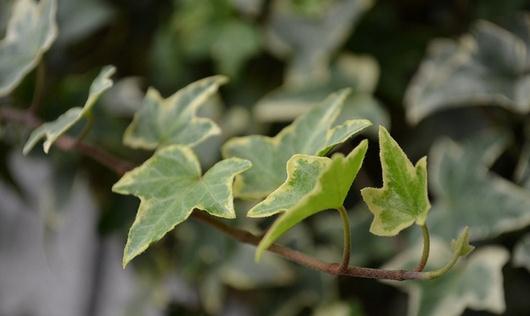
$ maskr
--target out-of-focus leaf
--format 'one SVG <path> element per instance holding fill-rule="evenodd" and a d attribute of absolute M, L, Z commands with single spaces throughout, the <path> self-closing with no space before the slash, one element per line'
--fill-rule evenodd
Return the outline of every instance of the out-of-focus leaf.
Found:
<path fill-rule="evenodd" d="M 220 129 L 212 120 L 196 116 L 196 112 L 210 97 L 216 93 L 221 85 L 227 82 L 227 78 L 222 76 L 213 76 L 192 83 L 178 91 L 167 99 L 163 99 L 157 90 L 150 88 L 145 97 L 143 105 L 136 115 L 124 134 L 124 143 L 132 148 L 154 149 L 161 146 L 176 144 L 194 146 L 209 137 L 220 133 Z"/>
<path fill-rule="evenodd" d="M 43 138 L 46 139 L 43 145 L 44 151 L 47 154 L 52 144 L 62 135 L 85 116 L 91 112 L 92 108 L 100 96 L 113 85 L 113 81 L 109 78 L 115 73 L 115 66 L 105 66 L 94 80 L 90 88 L 88 97 L 83 107 L 75 107 L 70 109 L 54 121 L 45 123 L 43 124 L 32 132 L 23 148 L 23 153 L 26 154 L 35 146 L 37 142 Z"/>
<path fill-rule="evenodd" d="M 181 49 L 186 56 L 191 59 L 210 57 L 214 59 L 219 72 L 235 78 L 246 61 L 260 51 L 261 45 L 260 33 L 254 25 L 237 16 L 232 3 L 228 0 L 198 1 L 186 0 L 180 2 L 180 5 L 173 18 L 173 24 L 174 28 L 173 37 L 186 44 Z"/>
<path fill-rule="evenodd" d="M 280 212 L 284 212 L 268 230 L 258 246 L 256 252 L 256 260 L 260 258 L 263 252 L 276 240 L 288 230 L 308 217 L 324 210 L 341 208 L 349 190 L 361 166 L 369 144 L 365 140 L 345 157 L 339 153 L 335 154 L 332 158 L 303 155 L 295 155 L 287 162 L 287 169 L 288 177 L 284 183 L 264 200 L 249 211 L 248 216 L 255 217 L 269 216 Z"/>
<path fill-rule="evenodd" d="M 523 147 L 515 173 L 515 178 L 518 183 L 529 190 L 530 190 L 530 139 Z M 530 125 L 528 128 L 530 132 Z M 528 137 L 530 138 L 530 134 Z"/>
<path fill-rule="evenodd" d="M 431 187 L 436 199 L 431 212 L 430 219 L 431 232 L 446 239 L 451 237 L 464 225 L 468 225 L 472 232 L 471 240 L 477 240 L 495 237 L 502 233 L 519 229 L 530 224 L 530 194 L 522 188 L 492 173 L 488 169 L 502 152 L 507 143 L 508 139 L 505 135 L 493 132 L 485 132 L 469 139 L 464 143 L 459 145 L 449 140 L 441 140 L 433 146 L 430 154 L 431 158 L 430 181 Z"/>
<path fill-rule="evenodd" d="M 424 225 L 430 206 L 427 191 L 427 180 L 426 157 L 419 160 L 414 167 L 400 147 L 383 126 L 379 128 L 380 157 L 383 174 L 383 188 L 365 188 L 361 190 L 362 197 L 374 215 L 374 219 L 370 228 L 371 233 L 382 236 L 393 236 L 414 223 L 418 225 Z"/>
<path fill-rule="evenodd" d="M 331 128 L 340 112 L 348 92 L 346 89 L 332 94 L 321 103 L 299 117 L 291 124 L 274 137 L 254 135 L 230 139 L 222 148 L 223 157 L 238 157 L 250 160 L 253 164 L 252 168 L 240 176 L 236 177 L 235 190 L 236 196 L 248 199 L 256 199 L 263 198 L 279 186 L 287 177 L 285 165 L 290 158 L 295 154 L 324 155 L 336 145 L 345 141 L 353 135 L 372 124 L 367 120 L 349 120 L 340 125 Z"/>
<path fill-rule="evenodd" d="M 530 68 L 530 39 L 527 35 L 530 29 L 529 17 L 525 15 L 516 16 L 518 28 L 514 28 L 517 33 L 513 33 L 508 30 L 486 21 L 480 21 L 476 24 L 472 33 L 464 36 L 457 42 L 449 40 L 437 40 L 431 43 L 426 58 L 422 63 L 418 72 L 412 81 L 406 93 L 405 101 L 409 120 L 416 123 L 432 113 L 447 107 L 464 106 L 472 104 L 479 105 L 498 105 L 503 106 L 512 111 L 522 113 L 530 112 L 530 77 L 527 72 Z"/>
<path fill-rule="evenodd" d="M 16 0 L 6 0 L 0 2 L 0 35 L 3 35 L 7 26 L 9 18 L 11 14 L 12 9 L 14 1 Z"/>
<path fill-rule="evenodd" d="M 295 276 L 293 271 L 285 261 L 274 255 L 270 254 L 265 254 L 259 265 L 255 265 L 254 254 L 255 250 L 253 246 L 245 245 L 240 245 L 231 257 L 227 259 L 220 269 L 219 273 L 221 278 L 224 283 L 236 289 L 245 290 L 260 288 L 271 286 L 281 286 L 289 284 L 293 281 Z"/>
<path fill-rule="evenodd" d="M 42 56 L 51 46 L 57 35 L 57 27 L 55 19 L 57 8 L 56 0 L 43 0 L 39 2 L 32 0 L 17 0 L 14 4 L 9 21 L 7 26 L 6 35 L 0 42 L 0 97 L 9 94 L 20 82 L 39 62 Z"/>
<path fill-rule="evenodd" d="M 110 90 L 101 97 L 101 102 L 102 104 L 108 112 L 122 116 L 129 117 L 134 115 L 141 108 L 144 95 L 143 91 L 141 89 L 141 78 L 137 77 L 127 77 L 118 80 Z"/>
<path fill-rule="evenodd" d="M 272 10 L 266 30 L 268 48 L 278 56 L 290 59 L 290 65 L 286 77 L 287 85 L 301 86 L 307 83 L 324 80 L 329 76 L 328 69 L 331 55 L 340 47 L 363 12 L 373 5 L 371 0 L 340 0 L 332 1 L 329 5 L 319 4 L 318 14 L 310 15 L 296 7 L 294 1 L 275 0 L 272 5 Z"/>
<path fill-rule="evenodd" d="M 509 254 L 504 248 L 493 246 L 487 246 L 475 251 L 470 257 L 439 278 L 428 281 L 409 281 L 405 282 L 387 281 L 383 282 L 400 288 L 409 294 L 408 315 L 443 316 L 456 316 L 462 314 L 466 308 L 477 310 L 483 310 L 495 313 L 502 313 L 505 309 L 502 268 L 509 258 Z M 437 239 L 433 239 L 431 245 L 431 253 L 426 270 L 438 268 L 444 264 L 451 255 L 445 243 Z M 413 268 L 417 263 L 417 255 L 421 251 L 418 246 L 399 255 L 383 267 L 388 269 L 399 268 Z"/>
<path fill-rule="evenodd" d="M 212 43 L 211 52 L 213 58 L 218 65 L 220 73 L 230 76 L 237 76 L 240 69 L 248 59 L 258 53 L 261 47 L 259 32 L 250 24 L 235 20 L 224 23 L 219 30 L 219 34 L 216 36 L 216 40 Z"/>
<path fill-rule="evenodd" d="M 57 40 L 57 44 L 62 45 L 71 43 L 79 40 L 100 28 L 110 21 L 114 13 L 114 11 L 108 2 L 99 0 L 85 0 L 81 1 L 69 0 L 59 0 L 58 15 L 58 22 L 60 31 Z"/>
<path fill-rule="evenodd" d="M 242 159 L 232 158 L 221 161 L 216 164 L 203 175 L 198 160 L 189 147 L 178 145 L 172 145 L 159 150 L 152 157 L 139 167 L 126 173 L 113 187 L 113 191 L 122 194 L 131 194 L 139 197 L 141 201 L 136 219 L 130 230 L 127 243 L 124 252 L 123 263 L 124 267 L 128 262 L 148 248 L 150 244 L 160 239 L 178 224 L 186 220 L 195 208 L 205 211 L 212 215 L 227 218 L 235 218 L 235 212 L 233 206 L 232 181 L 236 175 L 250 168 L 251 162 Z"/>
<path fill-rule="evenodd" d="M 361 305 L 357 302 L 348 303 L 346 302 L 337 301 L 330 303 L 321 305 L 317 307 L 314 311 L 312 315 L 315 316 L 362 316 L 366 314 L 362 310 Z"/>
<path fill-rule="evenodd" d="M 347 87 L 352 89 L 352 95 L 345 100 L 344 106 L 337 121 L 341 122 L 353 118 L 361 118 L 368 119 L 377 125 L 389 126 L 389 117 L 377 100 L 371 94 L 375 88 L 379 75 L 378 65 L 373 58 L 366 56 L 357 56 L 343 53 L 332 66 L 330 78 L 322 82 L 312 82 L 300 87 L 293 87 L 286 85 L 268 94 L 259 101 L 254 108 L 254 114 L 257 120 L 263 122 L 279 122 L 290 121 L 304 113 L 331 93 L 340 89 Z"/>
<path fill-rule="evenodd" d="M 200 283 L 199 288 L 202 303 L 207 312 L 213 315 L 217 315 L 221 312 L 225 298 L 225 289 L 217 270 L 215 269 L 213 273 L 209 273 L 204 280 Z"/>
<path fill-rule="evenodd" d="M 471 257 L 458 265 L 440 278 L 429 281 L 410 281 L 404 282 L 386 281 L 384 282 L 400 288 L 409 294 L 408 315 L 424 315 L 429 316 L 433 315 L 456 316 L 462 314 L 466 308 L 488 311 L 494 313 L 502 313 L 505 309 L 503 285 L 502 268 L 509 258 L 509 253 L 504 248 L 493 246 L 488 246 L 475 251 Z M 431 254 L 426 270 L 439 267 L 450 257 L 450 252 L 443 242 L 433 238 L 431 245 Z M 417 263 L 417 256 L 420 249 L 410 249 L 394 259 L 383 267 L 389 269 L 399 267 L 413 268 Z"/>
<path fill-rule="evenodd" d="M 524 267 L 530 271 L 530 233 L 528 233 L 522 237 L 515 246 L 513 253 L 513 262 L 514 266 L 520 267 Z"/>

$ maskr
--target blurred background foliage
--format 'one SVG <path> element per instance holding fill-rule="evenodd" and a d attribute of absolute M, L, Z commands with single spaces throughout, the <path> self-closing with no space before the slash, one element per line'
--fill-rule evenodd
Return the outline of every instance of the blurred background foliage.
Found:
<path fill-rule="evenodd" d="M 189 220 L 122 271 L 120 263 L 125 237 L 137 207 L 137 200 L 110 193 L 117 176 L 77 153 L 53 150 L 47 158 L 36 151 L 28 159 L 21 156 L 21 146 L 30 131 L 24 126 L 2 122 L 0 128 L 0 315 L 404 315 L 447 315 L 530 314 L 530 165 L 530 17 L 524 11 L 530 9 L 530 1 L 520 0 L 268 0 L 83 0 L 58 0 L 58 37 L 40 62 L 45 74 L 40 115 L 46 121 L 83 102 L 92 79 L 103 64 L 113 64 L 119 69 L 115 86 L 97 103 L 94 128 L 87 141 L 134 162 L 144 161 L 151 153 L 129 149 L 122 145 L 122 133 L 142 101 L 146 87 L 155 86 L 165 97 L 192 81 L 214 74 L 227 74 L 231 80 L 200 114 L 217 120 L 224 133 L 194 148 L 206 168 L 220 159 L 219 146 L 229 137 L 254 133 L 273 135 L 287 123 L 338 88 L 353 88 L 339 119 L 364 118 L 387 127 L 414 161 L 428 154 L 432 213 L 428 221 L 435 239 L 447 240 L 464 225 L 469 225 L 477 253 L 444 280 L 434 282 L 393 284 L 360 279 L 335 278 L 302 268 L 268 254 L 259 265 L 253 261 L 253 248 L 237 244 L 202 224 Z M 407 262 L 420 252 L 399 254 L 419 240 L 415 231 L 393 239 L 369 235 L 371 216 L 359 199 L 358 188 L 381 185 L 381 175 L 374 129 L 366 133 L 373 143 L 348 200 L 352 229 L 352 264 L 374 266 Z M 317 215 L 288 233 L 280 242 L 329 261 L 339 260 L 342 245 L 341 224 L 337 213 Z M 10 95 L 0 98 L 0 106 L 27 107 L 32 101 L 38 73 L 34 69 Z M 237 200 L 237 225 L 258 233 L 269 225 L 271 220 L 255 221 L 244 217 L 251 203 Z M 3 39 L 13 0 L 0 0 L 0 33 Z M 433 258 L 441 257 L 446 249 L 433 242 Z M 360 140 L 356 137 L 341 149 L 350 149 Z"/>

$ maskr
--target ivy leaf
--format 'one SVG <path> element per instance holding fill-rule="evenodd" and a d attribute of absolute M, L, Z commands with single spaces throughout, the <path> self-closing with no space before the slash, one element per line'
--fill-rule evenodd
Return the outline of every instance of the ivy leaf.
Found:
<path fill-rule="evenodd" d="M 512 111 L 523 113 L 530 111 L 530 76 L 527 72 L 530 68 L 530 50 L 530 39 L 527 35 L 530 30 L 529 15 L 522 14 L 513 19 L 513 23 L 516 27 L 512 29 L 506 29 L 486 21 L 477 22 L 471 34 L 466 34 L 457 42 L 446 39 L 433 41 L 429 47 L 427 55 L 406 92 L 405 101 L 409 120 L 416 123 L 436 111 L 449 107 L 473 105 L 486 105 L 490 104 L 502 106 Z"/>
<path fill-rule="evenodd" d="M 105 66 L 100 72 L 91 85 L 88 97 L 83 107 L 75 107 L 70 109 L 55 120 L 56 121 L 48 122 L 43 124 L 32 132 L 23 149 L 24 155 L 28 154 L 40 139 L 44 138 L 46 139 L 43 145 L 44 152 L 48 153 L 51 146 L 55 141 L 82 118 L 90 113 L 94 105 L 100 96 L 113 85 L 113 81 L 109 78 L 115 73 L 115 66 Z"/>
<path fill-rule="evenodd" d="M 337 126 L 330 128 L 341 111 L 344 100 L 347 96 L 349 90 L 345 89 L 331 95 L 320 104 L 296 119 L 291 125 L 285 128 L 274 137 L 255 135 L 231 139 L 222 147 L 223 157 L 238 157 L 250 160 L 254 166 L 249 170 L 236 178 L 235 189 L 236 196 L 247 199 L 258 199 L 264 197 L 281 185 L 286 178 L 285 164 L 294 154 L 325 155 L 336 145 L 342 143 L 356 133 L 371 125 L 368 120 L 349 120 Z"/>
<path fill-rule="evenodd" d="M 306 218 L 319 212 L 329 209 L 337 209 L 342 207 L 348 192 L 362 164 L 368 145 L 366 139 L 345 157 L 341 153 L 334 154 L 332 158 L 295 154 L 287 163 L 288 176 L 286 181 L 276 190 L 269 195 L 265 200 L 258 204 L 249 211 L 248 216 L 255 217 L 269 216 L 281 212 L 286 212 L 277 219 L 262 239 L 256 250 L 256 257 L 258 261 L 263 252 L 276 240 L 288 230 Z"/>
<path fill-rule="evenodd" d="M 514 266 L 520 267 L 524 267 L 530 271 L 530 233 L 527 233 L 522 237 L 514 247 L 513 262 Z"/>
<path fill-rule="evenodd" d="M 504 248 L 493 246 L 487 246 L 475 251 L 469 258 L 458 264 L 440 278 L 427 281 L 409 281 L 405 282 L 387 281 L 383 282 L 402 289 L 409 294 L 408 316 L 421 315 L 435 315 L 454 316 L 461 315 L 467 307 L 476 310 L 483 310 L 495 313 L 502 313 L 505 309 L 502 269 L 509 257 L 509 253 Z M 444 264 L 451 257 L 451 253 L 446 244 L 438 239 L 434 238 L 431 243 L 431 253 L 426 270 L 438 268 Z M 420 249 L 414 248 L 403 253 L 384 266 L 384 268 L 393 269 L 413 268 L 417 263 L 417 255 Z"/>
<path fill-rule="evenodd" d="M 427 191 L 427 182 L 426 157 L 420 159 L 414 167 L 411 162 L 395 140 L 391 137 L 386 129 L 381 126 L 379 130 L 380 156 L 383 174 L 383 188 L 365 188 L 361 190 L 362 197 L 374 215 L 374 219 L 370 228 L 371 233 L 382 236 L 393 236 L 414 223 L 424 225 L 430 206 Z"/>
<path fill-rule="evenodd" d="M 130 230 L 124 253 L 123 262 L 124 266 L 135 257 L 147 249 L 150 244 L 160 239 L 177 225 L 187 219 L 195 208 L 203 210 L 214 216 L 229 218 L 236 218 L 233 206 L 232 181 L 236 175 L 250 168 L 251 162 L 242 159 L 232 158 L 220 161 L 203 175 L 197 158 L 189 147 L 178 145 L 171 145 L 159 150 L 141 166 L 125 174 L 112 188 L 114 192 L 126 195 L 131 194 L 139 197 L 141 201 L 137 216 Z"/>
<path fill-rule="evenodd" d="M 464 225 L 469 225 L 473 232 L 472 239 L 477 240 L 495 237 L 502 233 L 520 229 L 530 224 L 530 195 L 528 191 L 492 173 L 488 170 L 507 145 L 509 139 L 503 134 L 492 132 L 485 132 L 468 139 L 462 144 L 458 144 L 448 139 L 437 142 L 433 147 L 430 154 L 432 158 L 431 171 L 431 187 L 436 199 L 432 209 L 430 218 L 432 234 L 448 239 L 453 235 Z"/>
<path fill-rule="evenodd" d="M 6 95 L 12 91 L 20 82 L 39 62 L 42 56 L 50 47 L 57 36 L 57 27 L 55 19 L 57 8 L 57 2 L 54 0 L 43 0 L 39 2 L 32 0 L 18 0 L 14 4 L 7 27 L 5 38 L 0 41 L 0 97 Z"/>
<path fill-rule="evenodd" d="M 201 142 L 210 136 L 220 134 L 220 129 L 212 120 L 195 116 L 197 111 L 209 97 L 216 93 L 221 85 L 227 82 L 227 78 L 223 76 L 213 76 L 192 83 L 177 92 L 164 100 L 156 89 L 150 88 L 147 93 L 142 107 L 135 115 L 132 122 L 127 129 L 124 135 L 124 143 L 133 148 L 141 148 L 151 150 L 161 146 L 177 144 L 193 146 Z"/>

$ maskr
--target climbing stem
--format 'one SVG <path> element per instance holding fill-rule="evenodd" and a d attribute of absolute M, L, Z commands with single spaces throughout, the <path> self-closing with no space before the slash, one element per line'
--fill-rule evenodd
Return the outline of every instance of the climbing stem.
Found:
<path fill-rule="evenodd" d="M 346 210 L 343 205 L 337 209 L 340 215 L 342 221 L 343 227 L 343 256 L 339 270 L 346 270 L 349 265 L 350 255 L 351 241 L 350 224 L 348 215 Z"/>
<path fill-rule="evenodd" d="M 422 255 L 419 263 L 415 270 L 415 271 L 420 272 L 424 269 L 427 263 L 429 255 L 430 249 L 430 237 L 428 228 L 426 224 L 422 225 L 419 225 L 422 231 L 423 241 L 423 246 Z"/>

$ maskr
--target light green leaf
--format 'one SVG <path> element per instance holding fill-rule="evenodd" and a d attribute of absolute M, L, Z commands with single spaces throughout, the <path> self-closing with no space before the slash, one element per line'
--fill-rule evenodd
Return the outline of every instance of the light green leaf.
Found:
<path fill-rule="evenodd" d="M 333 124 L 340 112 L 349 90 L 342 90 L 336 93 L 332 94 L 321 103 L 299 117 L 291 124 L 274 137 L 255 135 L 230 139 L 222 148 L 223 157 L 238 157 L 250 160 L 253 164 L 252 168 L 240 176 L 236 177 L 235 190 L 236 196 L 248 199 L 256 199 L 263 198 L 279 186 L 286 178 L 285 164 L 295 154 L 324 155 L 336 145 L 342 143 L 356 133 L 371 125 L 368 120 L 350 120 L 332 128 Z"/>
<path fill-rule="evenodd" d="M 7 27 L 5 38 L 0 41 L 0 97 L 6 95 L 12 91 L 20 82 L 39 62 L 42 56 L 51 46 L 57 35 L 57 27 L 55 19 L 57 8 L 57 4 L 55 0 L 43 0 L 39 2 L 32 0 L 18 0 L 14 4 Z"/>
<path fill-rule="evenodd" d="M 263 252 L 276 240 L 288 230 L 306 218 L 319 212 L 330 209 L 337 209 L 342 207 L 348 192 L 362 164 L 368 145 L 367 141 L 365 140 L 345 157 L 339 153 L 335 154 L 332 158 L 303 155 L 294 155 L 287 163 L 288 178 L 278 189 L 273 192 L 263 201 L 250 210 L 248 215 L 252 217 L 260 217 L 269 216 L 281 212 L 286 212 L 277 219 L 264 236 L 257 248 L 256 256 L 258 260 Z"/>
<path fill-rule="evenodd" d="M 384 127 L 379 128 L 380 157 L 383 174 L 383 188 L 365 188 L 361 190 L 362 197 L 374 215 L 374 219 L 370 228 L 371 233 L 382 236 L 393 236 L 414 223 L 424 225 L 430 206 L 427 191 L 427 182 L 426 157 L 420 159 L 414 167 L 401 148 Z"/>
<path fill-rule="evenodd" d="M 115 73 L 115 66 L 105 66 L 92 83 L 90 88 L 88 97 L 83 107 L 75 107 L 70 109 L 59 117 L 54 121 L 45 123 L 43 124 L 32 132 L 23 149 L 23 153 L 26 155 L 35 146 L 37 142 L 43 138 L 46 139 L 43 145 L 44 152 L 48 153 L 51 146 L 55 141 L 82 118 L 90 113 L 92 108 L 100 96 L 113 85 L 113 81 L 109 78 Z"/>
<path fill-rule="evenodd" d="M 454 316 L 461 315 L 466 308 L 488 311 L 494 313 L 502 313 L 505 309 L 502 268 L 509 258 L 509 253 L 502 247 L 488 246 L 475 251 L 469 258 L 460 263 L 441 277 L 434 280 L 398 282 L 394 281 L 385 281 L 383 282 L 400 288 L 409 294 L 408 316 L 420 315 L 431 316 Z M 426 270 L 442 266 L 451 256 L 451 252 L 443 241 L 433 238 L 431 245 L 431 253 Z M 417 247 L 402 253 L 383 267 L 388 269 L 407 268 L 413 269 L 417 262 L 417 255 L 422 250 Z"/>
<path fill-rule="evenodd" d="M 130 230 L 124 253 L 123 262 L 124 266 L 135 257 L 147 249 L 150 244 L 160 239 L 177 225 L 187 219 L 195 208 L 205 211 L 212 215 L 227 218 L 235 218 L 233 203 L 232 185 L 233 179 L 236 175 L 250 168 L 251 162 L 241 159 L 233 158 L 220 161 L 203 175 L 197 158 L 188 146 L 172 145 L 159 150 L 141 166 L 125 174 L 112 188 L 114 192 L 122 194 L 131 194 L 139 197 L 141 201 L 136 218 Z"/>
<path fill-rule="evenodd" d="M 431 159 L 430 180 L 431 187 L 436 199 L 430 215 L 431 233 L 446 239 L 450 238 L 464 225 L 469 225 L 473 233 L 471 237 L 474 240 L 493 238 L 502 233 L 520 229 L 530 224 L 530 195 L 528 191 L 492 173 L 488 170 L 507 145 L 508 139 L 506 135 L 494 132 L 486 132 L 466 140 L 463 144 L 459 145 L 448 139 L 437 142 L 433 147 L 430 154 Z"/>
<path fill-rule="evenodd" d="M 513 253 L 513 262 L 514 266 L 520 267 L 524 267 L 530 271 L 530 233 L 527 233 L 521 238 L 515 246 Z"/>
<path fill-rule="evenodd" d="M 227 78 L 223 76 L 212 76 L 190 84 L 166 99 L 162 98 L 157 90 L 150 88 L 146 95 L 142 108 L 136 113 L 132 122 L 127 129 L 124 135 L 124 143 L 133 148 L 154 149 L 160 146 L 175 144 L 193 146 L 201 142 L 210 136 L 220 134 L 220 129 L 212 120 L 196 116 L 197 111 L 210 97 L 216 93 L 221 85 L 227 82 Z"/>
<path fill-rule="evenodd" d="M 530 30 L 529 15 L 518 15 L 512 23 L 519 26 L 512 31 L 486 21 L 477 22 L 471 34 L 466 34 L 457 42 L 450 40 L 434 40 L 429 47 L 427 56 L 422 63 L 417 74 L 413 79 L 406 93 L 405 100 L 408 119 L 416 123 L 432 113 L 448 107 L 475 105 L 498 105 L 519 113 L 527 113 L 530 109 L 530 76 L 527 72 L 530 68 L 530 38 L 526 35 Z"/>

